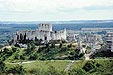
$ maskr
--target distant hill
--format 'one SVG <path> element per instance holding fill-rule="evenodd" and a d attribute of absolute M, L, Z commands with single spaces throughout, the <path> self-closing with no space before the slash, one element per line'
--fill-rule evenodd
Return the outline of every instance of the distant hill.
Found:
<path fill-rule="evenodd" d="M 77 23 L 100 23 L 113 22 L 113 20 L 72 20 L 70 21 L 0 21 L 0 24 L 33 24 L 46 23 L 59 24 L 69 24 L 72 23 L 70 24 Z"/>

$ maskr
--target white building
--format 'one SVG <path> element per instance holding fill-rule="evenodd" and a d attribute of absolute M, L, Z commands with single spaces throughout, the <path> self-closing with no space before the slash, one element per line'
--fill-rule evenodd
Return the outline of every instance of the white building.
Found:
<path fill-rule="evenodd" d="M 17 41 L 18 40 L 25 40 L 23 39 L 29 40 L 27 39 L 31 40 L 35 40 L 36 38 L 40 40 L 41 38 L 43 41 L 47 41 L 47 42 L 51 40 L 66 40 L 66 29 L 58 31 L 52 31 L 52 25 L 50 24 L 39 24 L 39 25 L 38 29 L 34 30 L 27 30 L 19 31 L 17 32 L 15 38 L 13 39 Z M 25 36 L 26 36 L 26 37 L 25 38 Z"/>
<path fill-rule="evenodd" d="M 91 47 L 91 51 L 93 49 L 100 49 L 101 48 L 101 44 L 103 44 L 103 41 L 101 35 L 97 34 L 82 34 L 78 35 L 78 49 L 82 50 L 81 51 L 81 52 L 85 52 L 87 50 L 84 48 Z"/>
<path fill-rule="evenodd" d="M 107 50 L 111 50 L 112 53 L 113 51 L 113 32 L 107 32 L 105 38 L 106 44 L 106 48 Z"/>
<path fill-rule="evenodd" d="M 73 42 L 77 41 L 75 37 L 77 36 L 73 33 L 71 33 L 67 35 L 67 39 L 69 42 Z"/>

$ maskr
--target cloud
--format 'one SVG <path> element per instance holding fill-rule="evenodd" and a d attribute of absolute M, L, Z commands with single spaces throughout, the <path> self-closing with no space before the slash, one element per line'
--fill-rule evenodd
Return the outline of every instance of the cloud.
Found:
<path fill-rule="evenodd" d="M 2 5 L 2 8 L 7 10 L 20 11 L 31 11 L 35 12 L 33 11 L 39 11 L 37 12 L 43 11 L 41 12 L 49 10 L 50 11 L 54 11 L 59 8 L 70 9 L 76 9 L 74 8 L 78 9 L 85 8 L 94 7 L 92 8 L 97 7 L 95 8 L 102 7 L 106 7 L 113 6 L 113 0 L 4 0 L 4 1 L 2 0 L 2 4 L 1 2 L 0 5 Z"/>
<path fill-rule="evenodd" d="M 18 10 L 17 8 L 15 3 L 14 3 L 10 0 L 0 0 L 0 10 L 1 14 L 6 13 L 30 13 L 27 11 L 19 9 L 21 10 Z"/>
<path fill-rule="evenodd" d="M 88 11 L 86 10 L 108 10 L 113 9 L 113 0 L 108 1 L 110 0 L 67 0 L 69 1 L 65 0 L 63 3 L 63 0 L 60 1 L 62 1 L 60 5 L 59 6 L 61 7 L 57 8 L 58 11 L 71 12 L 71 11 L 74 12 L 84 10 Z"/>
<path fill-rule="evenodd" d="M 26 20 L 28 19 L 30 20 L 35 18 L 35 20 L 38 20 L 40 18 L 44 20 L 46 19 L 51 20 L 54 18 L 54 19 L 54 20 L 62 18 L 60 19 L 76 19 L 72 16 L 80 17 L 81 19 L 83 18 L 90 19 L 89 15 L 90 17 L 93 14 L 93 16 L 104 16 L 106 17 L 103 17 L 104 19 L 108 18 L 107 16 L 108 15 L 112 13 L 113 13 L 113 0 L 0 0 L 0 15 L 5 15 L 0 17 L 4 18 L 6 14 L 6 16 L 10 19 L 14 19 L 11 17 L 14 16 L 16 20 L 17 19 L 20 20 L 18 19 L 22 18 Z M 109 18 L 111 18 L 113 17 L 113 16 L 109 16 Z M 103 14 L 101 12 L 104 11 Z M 98 17 L 98 18 L 103 19 L 99 17 Z M 96 13 L 93 13 L 94 11 Z M 106 14 L 106 16 L 105 16 L 104 14 Z M 25 17 L 22 16 L 25 15 Z M 95 20 L 96 17 L 94 17 Z M 86 16 L 83 15 L 88 15 Z M 55 18 L 53 17 L 57 17 Z M 106 13 L 107 12 L 109 13 Z M 101 14 L 103 15 L 100 15 Z M 80 16 L 81 15 L 83 16 Z"/>

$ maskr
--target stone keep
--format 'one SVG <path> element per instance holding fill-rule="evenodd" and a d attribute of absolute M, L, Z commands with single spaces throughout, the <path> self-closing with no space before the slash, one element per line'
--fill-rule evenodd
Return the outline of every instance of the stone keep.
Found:
<path fill-rule="evenodd" d="M 30 39 L 28 40 L 35 40 L 36 38 L 40 40 L 41 39 L 44 41 L 57 40 L 66 40 L 66 29 L 58 31 L 52 31 L 52 25 L 50 24 L 39 24 L 39 25 L 38 29 L 34 30 L 28 30 L 18 31 L 16 32 L 16 36 L 14 38 L 15 41 L 27 39 L 26 40 Z M 25 36 L 27 37 L 24 37 Z"/>

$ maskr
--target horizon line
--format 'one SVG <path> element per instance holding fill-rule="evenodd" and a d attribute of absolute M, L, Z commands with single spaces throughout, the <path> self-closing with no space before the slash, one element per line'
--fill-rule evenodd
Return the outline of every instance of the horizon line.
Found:
<path fill-rule="evenodd" d="M 24 21 L 18 20 L 13 20 L 15 21 L 11 20 L 0 20 L 0 22 L 35 22 L 33 21 L 37 22 L 36 21 L 38 22 L 43 21 L 41 22 L 48 21 L 52 21 L 50 22 L 55 21 L 89 21 L 87 20 L 92 21 L 97 21 L 95 20 L 99 21 L 98 20 L 104 21 L 104 20 L 108 21 L 106 20 L 110 21 L 108 20 L 113 20 L 113 19 L 79 19 L 81 20 L 77 19 L 79 20 L 22 20 Z"/>

